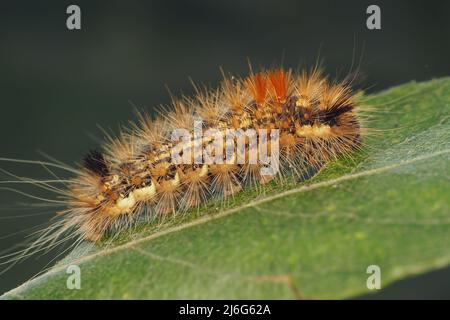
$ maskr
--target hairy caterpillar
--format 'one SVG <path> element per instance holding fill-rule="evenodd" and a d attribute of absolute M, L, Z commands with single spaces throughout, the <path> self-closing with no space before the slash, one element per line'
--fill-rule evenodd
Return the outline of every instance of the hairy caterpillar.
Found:
<path fill-rule="evenodd" d="M 102 151 L 91 151 L 83 158 L 83 166 L 77 169 L 69 168 L 77 175 L 70 180 L 57 201 L 66 206 L 57 213 L 61 220 L 44 232 L 33 247 L 56 243 L 68 234 L 72 237 L 95 242 L 100 240 L 107 232 L 126 228 L 142 217 L 153 218 L 176 214 L 193 207 L 197 207 L 213 198 L 226 198 L 245 188 L 267 183 L 273 179 L 288 176 L 301 177 L 341 155 L 350 155 L 353 150 L 360 148 L 364 129 L 361 123 L 360 108 L 351 90 L 349 81 L 331 81 L 316 68 L 309 72 L 296 73 L 284 69 L 264 70 L 241 80 L 226 76 L 218 89 L 202 91 L 198 89 L 195 97 L 174 98 L 171 107 L 161 110 L 159 116 L 154 119 L 147 114 L 138 113 L 139 122 L 124 130 L 118 138 L 109 137 Z M 203 130 L 214 129 L 226 136 L 228 130 L 254 130 L 256 141 L 269 150 L 274 148 L 272 140 L 263 140 L 259 130 L 278 130 L 277 146 L 279 150 L 277 162 L 279 168 L 274 175 L 261 174 L 262 162 L 252 163 L 248 160 L 256 151 L 248 137 L 244 138 L 243 151 L 236 148 L 238 137 L 233 137 L 234 145 L 218 156 L 223 162 L 205 163 L 197 162 L 193 155 L 197 149 L 207 148 L 214 142 L 209 138 L 194 138 L 180 143 L 173 140 L 173 131 L 181 129 L 191 133 L 200 119 Z M 173 163 L 174 150 L 178 146 L 183 147 L 184 157 L 187 150 L 194 151 L 187 157 L 191 162 Z M 52 189 L 48 182 L 30 181 L 42 187 Z M 240 155 L 244 159 L 244 163 L 236 161 Z M 46 165 L 63 166 L 53 162 Z"/>

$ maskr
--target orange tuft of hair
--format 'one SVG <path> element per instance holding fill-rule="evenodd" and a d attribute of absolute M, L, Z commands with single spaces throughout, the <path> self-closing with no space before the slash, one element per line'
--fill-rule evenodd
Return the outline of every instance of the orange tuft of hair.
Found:
<path fill-rule="evenodd" d="M 247 84 L 248 88 L 252 95 L 255 101 L 258 105 L 262 105 L 265 101 L 266 96 L 267 92 L 267 80 L 266 76 L 261 73 L 258 73 L 258 74 L 251 76 L 247 79 Z"/>
<path fill-rule="evenodd" d="M 287 91 L 288 77 L 287 77 L 285 72 L 281 69 L 276 69 L 278 70 L 270 71 L 268 74 L 271 90 L 275 96 L 275 100 L 280 103 L 284 103 L 286 100 L 287 95 Z"/>

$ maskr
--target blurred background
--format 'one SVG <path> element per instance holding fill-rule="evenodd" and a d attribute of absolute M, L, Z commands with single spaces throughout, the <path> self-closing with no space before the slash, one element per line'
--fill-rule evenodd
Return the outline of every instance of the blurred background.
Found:
<path fill-rule="evenodd" d="M 345 76 L 353 63 L 367 77 L 362 85 L 371 93 L 412 80 L 423 81 L 450 75 L 450 46 L 449 1 L 326 1 L 322 0 L 262 1 L 215 1 L 201 0 L 179 1 L 91 1 L 30 1 L 17 0 L 0 2 L 0 157 L 42 160 L 39 150 L 70 164 L 79 161 L 86 151 L 97 146 L 102 135 L 97 125 L 117 131 L 118 125 L 134 118 L 133 105 L 152 111 L 152 107 L 170 102 L 167 87 L 174 93 L 192 94 L 194 90 L 189 79 L 215 87 L 221 80 L 219 66 L 235 75 L 247 75 L 249 58 L 254 67 L 280 65 L 295 68 L 314 65 L 320 53 L 327 71 L 332 75 Z M 6 190 L 0 190 L 0 251 L 7 250 L 22 242 L 31 227 L 47 222 L 55 213 L 51 208 L 32 209 L 23 202 L 38 202 Z M 445 269 L 414 279 L 407 280 L 382 293 L 380 297 L 450 297 L 449 289 L 441 286 L 443 278 L 450 280 L 450 269 Z M 52 252 L 41 257 L 33 257 L 0 275 L 0 293 L 16 286 L 40 271 L 56 253 Z M 21 176 L 49 179 L 49 173 L 39 166 L 1 162 L 0 167 Z M 66 9 L 71 3 L 81 7 L 81 30 L 67 30 L 66 25 Z M 381 7 L 381 30 L 367 30 L 366 25 L 366 9 L 371 3 Z M 21 190 L 45 195 L 39 191 L 25 187 Z M 65 172 L 58 172 L 63 178 L 70 176 Z"/>

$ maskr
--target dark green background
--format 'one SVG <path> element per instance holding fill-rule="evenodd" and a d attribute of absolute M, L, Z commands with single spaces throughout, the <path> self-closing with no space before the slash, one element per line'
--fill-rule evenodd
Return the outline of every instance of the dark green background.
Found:
<path fill-rule="evenodd" d="M 215 86 L 220 80 L 219 65 L 234 74 L 244 75 L 248 72 L 247 57 L 256 66 L 273 66 L 282 62 L 284 66 L 295 68 L 315 64 L 319 51 L 328 72 L 334 75 L 345 75 L 350 68 L 354 50 L 358 61 L 361 56 L 360 70 L 367 78 L 362 86 L 372 92 L 411 80 L 421 81 L 450 74 L 450 29 L 448 21 L 450 2 L 441 1 L 202 1 L 44 1 L 3 1 L 0 5 L 0 129 L 1 143 L 0 156 L 29 159 L 41 159 L 36 150 L 42 150 L 60 160 L 72 163 L 79 160 L 85 151 L 99 144 L 91 135 L 102 137 L 97 125 L 116 131 L 118 124 L 133 118 L 132 105 L 149 108 L 169 102 L 166 86 L 173 92 L 191 94 L 193 90 L 188 78 Z M 46 222 L 54 213 L 31 216 L 45 210 L 16 206 L 28 200 L 9 192 L 0 191 L 0 237 Z M 411 285 L 395 287 L 386 293 L 386 297 L 396 297 L 408 294 L 412 297 L 450 297 L 448 289 L 439 288 L 442 278 L 449 279 L 449 271 L 444 270 L 419 279 Z M 32 258 L 0 276 L 0 292 L 16 286 L 40 270 L 49 259 L 47 255 L 39 259 Z M 66 30 L 66 7 L 70 4 L 80 5 L 82 13 L 82 31 Z M 382 12 L 382 30 L 366 30 L 366 7 L 371 4 L 379 4 Z M 0 163 L 0 167 L 24 176 L 49 177 L 46 172 L 36 166 Z M 0 251 L 23 241 L 24 233 L 0 239 Z M 35 194 L 43 194 L 34 189 L 22 188 Z"/>

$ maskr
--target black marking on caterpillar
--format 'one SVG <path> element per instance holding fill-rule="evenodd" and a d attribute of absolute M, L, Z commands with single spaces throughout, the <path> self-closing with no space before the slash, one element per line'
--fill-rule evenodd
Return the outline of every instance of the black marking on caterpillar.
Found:
<path fill-rule="evenodd" d="M 83 166 L 90 171 L 101 176 L 101 177 L 106 176 L 109 174 L 109 170 L 106 164 L 103 154 L 97 150 L 90 150 L 85 156 L 83 159 Z"/>

